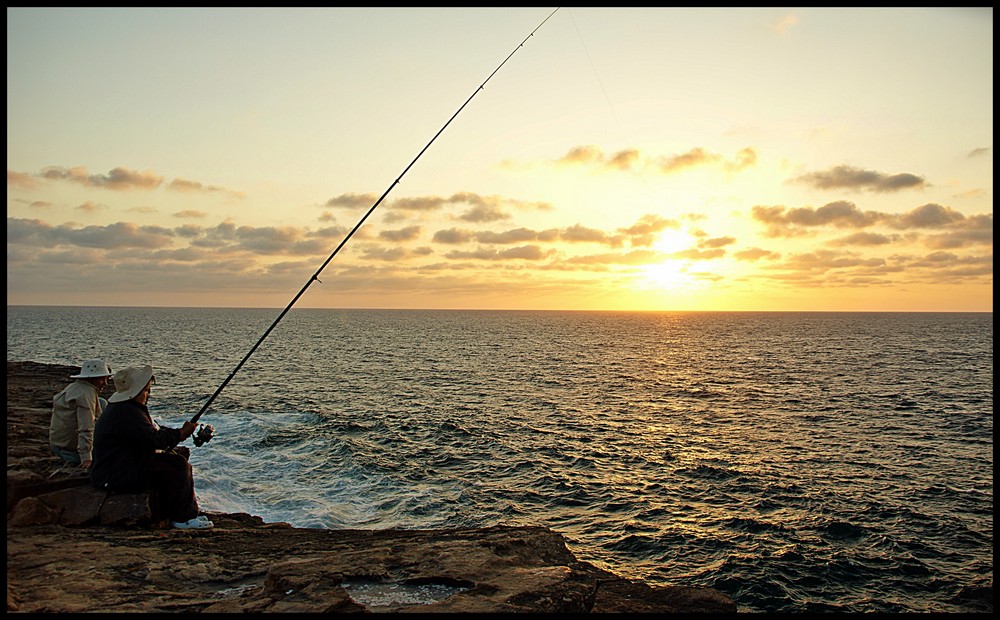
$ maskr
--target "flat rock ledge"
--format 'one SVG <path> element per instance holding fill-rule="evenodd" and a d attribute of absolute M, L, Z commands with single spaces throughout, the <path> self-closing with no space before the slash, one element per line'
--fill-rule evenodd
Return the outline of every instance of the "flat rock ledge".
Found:
<path fill-rule="evenodd" d="M 7 612 L 311 613 L 320 612 L 407 613 L 736 613 L 734 600 L 709 588 L 657 587 L 620 577 L 574 558 L 562 535 L 543 527 L 505 527 L 423 530 L 336 530 L 296 528 L 243 513 L 208 513 L 216 528 L 197 531 L 172 529 L 153 515 L 147 494 L 108 494 L 91 487 L 80 469 L 63 467 L 47 448 L 47 429 L 53 395 L 69 382 L 76 367 L 7 361 Z"/>

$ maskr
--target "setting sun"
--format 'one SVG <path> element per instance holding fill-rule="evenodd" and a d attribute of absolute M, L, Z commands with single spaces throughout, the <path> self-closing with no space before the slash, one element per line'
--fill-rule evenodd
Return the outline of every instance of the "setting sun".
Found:
<path fill-rule="evenodd" d="M 657 239 L 651 246 L 662 258 L 642 266 L 638 270 L 642 275 L 637 285 L 638 289 L 661 288 L 668 289 L 689 288 L 697 281 L 688 274 L 692 264 L 691 260 L 683 257 L 683 252 L 693 247 L 696 243 L 695 239 L 688 233 L 677 229 L 667 229 L 660 233 Z"/>
<path fill-rule="evenodd" d="M 689 249 L 694 246 L 696 242 L 694 238 L 686 232 L 679 230 L 672 230 L 668 229 L 660 233 L 657 241 L 653 243 L 653 248 L 658 251 L 667 254 L 672 254 Z"/>
<path fill-rule="evenodd" d="M 687 272 L 689 261 L 673 259 L 667 259 L 659 263 L 648 264 L 640 269 L 643 276 L 642 282 L 647 285 L 643 288 L 654 287 L 669 288 L 690 287 L 695 281 Z"/>

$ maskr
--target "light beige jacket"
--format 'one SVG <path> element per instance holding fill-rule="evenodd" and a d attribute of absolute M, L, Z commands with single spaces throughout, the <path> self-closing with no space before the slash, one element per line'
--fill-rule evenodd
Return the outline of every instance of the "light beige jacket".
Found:
<path fill-rule="evenodd" d="M 101 411 L 98 391 L 95 385 L 83 379 L 77 379 L 54 397 L 49 438 L 50 444 L 65 450 L 77 451 L 82 462 L 92 460 L 93 434 L 95 422 Z"/>

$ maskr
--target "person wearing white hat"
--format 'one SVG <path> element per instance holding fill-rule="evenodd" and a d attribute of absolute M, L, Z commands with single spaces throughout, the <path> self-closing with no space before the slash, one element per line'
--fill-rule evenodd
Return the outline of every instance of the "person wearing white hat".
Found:
<path fill-rule="evenodd" d="M 178 444 L 192 435 L 198 425 L 188 420 L 179 429 L 158 425 L 152 420 L 147 405 L 152 385 L 155 381 L 152 366 L 129 366 L 114 374 L 115 393 L 108 399 L 108 406 L 97 422 L 94 435 L 94 459 L 89 475 L 91 483 L 98 489 L 115 492 L 132 493 L 151 492 L 151 511 L 155 520 L 168 518 L 176 529 L 207 529 L 213 527 L 213 523 L 200 514 L 194 487 L 192 467 L 185 456 L 174 450 Z"/>
<path fill-rule="evenodd" d="M 107 385 L 112 370 L 103 359 L 91 359 L 83 362 L 79 373 L 69 377 L 75 380 L 54 397 L 49 433 L 50 449 L 66 463 L 88 469 L 92 463 L 93 432 L 96 420 L 107 403 L 100 395 Z"/>

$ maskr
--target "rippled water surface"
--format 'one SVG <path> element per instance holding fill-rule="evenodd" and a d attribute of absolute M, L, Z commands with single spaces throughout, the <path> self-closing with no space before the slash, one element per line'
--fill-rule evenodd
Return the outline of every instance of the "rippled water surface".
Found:
<path fill-rule="evenodd" d="M 192 452 L 199 497 L 206 510 L 243 511 L 306 528 L 423 528 L 543 524 L 566 535 L 576 556 L 622 575 L 658 584 L 709 586 L 733 596 L 743 612 L 991 612 L 993 597 L 993 341 L 991 313 L 659 313 L 319 310 L 290 311 L 220 394 L 202 420 L 215 426 L 216 438 Z M 113 367 L 149 362 L 157 369 L 151 412 L 167 425 L 178 425 L 200 409 L 278 316 L 279 310 L 8 307 L 8 359 L 77 365 L 85 357 L 106 357 Z"/>

